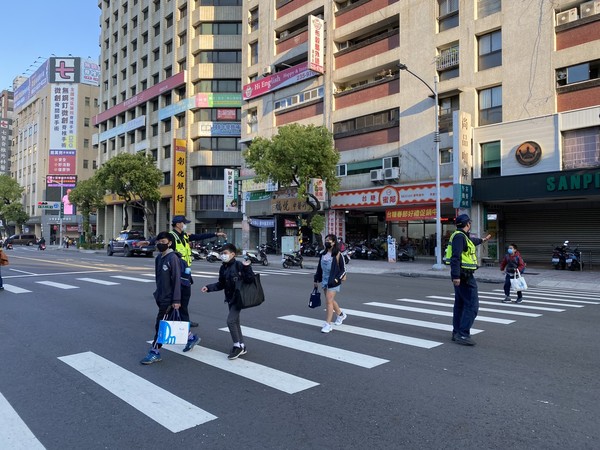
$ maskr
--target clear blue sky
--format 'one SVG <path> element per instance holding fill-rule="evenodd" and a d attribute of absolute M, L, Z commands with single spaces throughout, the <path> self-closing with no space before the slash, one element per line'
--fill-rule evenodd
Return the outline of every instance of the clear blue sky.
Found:
<path fill-rule="evenodd" d="M 0 4 L 0 12 L 2 19 L 1 31 L 3 44 L 0 48 L 0 91 L 12 88 L 12 82 L 15 77 L 27 72 L 24 76 L 30 76 L 40 63 L 52 55 L 91 57 L 97 62 L 100 53 L 99 40 L 100 29 L 99 24 L 100 11 L 97 0 L 35 0 L 23 1 L 3 0 Z"/>

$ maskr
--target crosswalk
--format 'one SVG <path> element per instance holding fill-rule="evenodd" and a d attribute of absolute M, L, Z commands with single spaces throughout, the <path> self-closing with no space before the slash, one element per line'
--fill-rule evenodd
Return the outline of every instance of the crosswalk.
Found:
<path fill-rule="evenodd" d="M 267 355 L 271 347 L 284 347 L 292 359 L 301 354 L 322 358 L 323 363 L 352 365 L 359 370 L 374 370 L 390 362 L 395 356 L 389 345 L 381 345 L 379 354 L 367 354 L 351 349 L 362 341 L 395 343 L 419 351 L 429 351 L 450 343 L 453 294 L 443 295 L 423 293 L 419 298 L 395 297 L 373 300 L 367 299 L 357 308 L 344 310 L 348 316 L 344 324 L 334 327 L 333 333 L 353 336 L 344 342 L 345 349 L 326 344 L 327 336 L 318 332 L 323 323 L 321 311 L 284 315 L 277 318 L 288 323 L 286 334 L 280 334 L 250 326 L 242 326 L 250 350 L 257 349 Z M 169 392 L 168 387 L 161 387 L 93 352 L 89 351 L 57 358 L 92 383 L 96 383 L 110 393 L 168 430 L 175 433 L 218 419 L 216 415 Z M 524 303 L 501 303 L 504 296 L 503 289 L 493 289 L 480 292 L 481 314 L 476 319 L 472 334 L 479 335 L 496 327 L 539 319 L 546 315 L 563 314 L 587 307 L 593 307 L 600 304 L 600 294 L 585 292 L 570 292 L 566 295 L 542 288 L 531 288 L 524 293 Z M 185 354 L 182 346 L 172 345 L 163 346 L 164 351 L 201 365 L 205 365 L 234 375 L 270 390 L 290 395 L 317 388 L 326 380 L 317 375 L 309 378 L 293 373 L 295 369 L 282 370 L 275 359 L 270 366 L 253 362 L 250 351 L 247 356 L 233 361 L 227 360 L 227 353 L 206 347 L 201 344 Z M 9 403 L 0 395 L 0 419 L 7 423 L 14 423 L 19 432 L 26 436 L 21 422 Z M 119 281 L 139 281 L 134 277 L 111 276 L 109 286 Z M 314 338 L 302 339 L 297 334 L 306 335 L 307 328 L 315 331 Z M 0 448 L 13 437 L 0 433 Z M 77 281 L 96 283 L 96 278 L 82 278 Z M 228 328 L 218 328 L 224 333 Z M 36 448 L 34 440 L 30 448 Z"/>

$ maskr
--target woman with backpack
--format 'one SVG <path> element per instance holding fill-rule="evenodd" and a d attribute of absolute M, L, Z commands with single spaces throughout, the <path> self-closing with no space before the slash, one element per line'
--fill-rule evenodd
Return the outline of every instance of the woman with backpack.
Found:
<path fill-rule="evenodd" d="M 504 288 L 505 298 L 501 301 L 504 303 L 509 303 L 512 301 L 510 297 L 511 282 L 511 278 L 513 278 L 517 269 L 521 273 L 523 273 L 525 269 L 525 264 L 519 252 L 516 244 L 513 243 L 508 246 L 507 252 L 500 264 L 500 270 L 505 272 L 505 279 Z M 517 296 L 516 303 L 522 303 L 522 291 L 517 291 Z"/>

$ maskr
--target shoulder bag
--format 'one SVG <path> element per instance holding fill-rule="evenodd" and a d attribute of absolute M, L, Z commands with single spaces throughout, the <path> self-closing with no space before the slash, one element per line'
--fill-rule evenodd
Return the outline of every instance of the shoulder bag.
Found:
<path fill-rule="evenodd" d="M 265 298 L 260 279 L 260 274 L 254 274 L 253 280 L 250 282 L 245 282 L 239 278 L 235 279 L 236 286 L 234 294 L 234 302 L 238 308 L 243 309 L 258 306 L 264 302 Z"/>
<path fill-rule="evenodd" d="M 515 271 L 514 275 L 510 279 L 511 284 L 511 288 L 516 291 L 522 291 L 527 290 L 528 287 L 526 282 L 524 278 L 521 274 L 518 269 L 515 269 Z"/>

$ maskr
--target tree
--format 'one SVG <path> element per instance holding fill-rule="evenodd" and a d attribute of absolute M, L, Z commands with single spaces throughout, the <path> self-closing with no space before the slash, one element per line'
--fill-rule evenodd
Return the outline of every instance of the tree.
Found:
<path fill-rule="evenodd" d="M 19 227 L 29 220 L 29 215 L 25 212 L 21 203 L 21 200 L 24 188 L 20 186 L 16 180 L 5 174 L 1 174 L 0 177 L 0 216 L 6 228 L 8 222 L 15 222 Z"/>
<path fill-rule="evenodd" d="M 95 212 L 105 204 L 104 199 L 105 190 L 100 183 L 96 175 L 91 178 L 78 182 L 75 188 L 73 188 L 69 194 L 69 198 L 70 202 L 76 205 L 83 218 L 83 228 L 88 244 L 91 240 L 90 225 L 89 218 L 90 214 Z"/>
<path fill-rule="evenodd" d="M 255 170 L 257 181 L 262 182 L 269 180 L 277 182 L 282 186 L 289 186 L 298 185 L 298 196 L 305 199 L 312 211 L 307 215 L 306 221 L 317 231 L 321 222 L 317 219 L 313 225 L 321 206 L 320 202 L 315 195 L 309 192 L 309 186 L 312 179 L 322 179 L 329 193 L 335 193 L 339 188 L 339 180 L 336 176 L 336 166 L 339 160 L 339 154 L 334 147 L 332 134 L 323 126 L 291 124 L 280 127 L 277 134 L 271 139 L 259 137 L 254 139 L 248 149 L 242 153 L 249 167 Z"/>
<path fill-rule="evenodd" d="M 151 235 L 155 235 L 155 217 L 156 203 L 161 199 L 159 185 L 163 178 L 163 174 L 156 166 L 154 161 L 149 157 L 140 153 L 134 155 L 123 153 L 112 158 L 102 165 L 95 175 L 102 188 L 123 198 L 125 203 L 123 229 L 129 229 L 127 206 L 137 207 L 143 210 L 148 231 Z"/>

